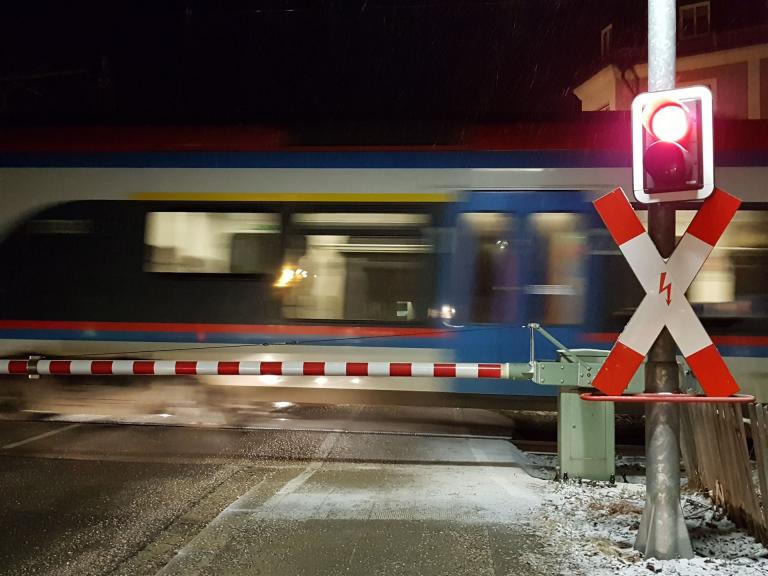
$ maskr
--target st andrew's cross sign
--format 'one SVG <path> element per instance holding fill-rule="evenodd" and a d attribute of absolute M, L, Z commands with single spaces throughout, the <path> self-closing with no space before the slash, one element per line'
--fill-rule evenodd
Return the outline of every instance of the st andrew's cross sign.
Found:
<path fill-rule="evenodd" d="M 620 187 L 593 202 L 595 207 L 645 291 L 646 295 L 624 329 L 593 382 L 593 386 L 608 395 L 621 394 L 626 388 L 665 325 L 708 396 L 729 396 L 738 392 L 739 388 L 727 366 L 684 295 L 741 204 L 740 200 L 717 188 L 704 202 L 669 259 L 663 260 Z"/>

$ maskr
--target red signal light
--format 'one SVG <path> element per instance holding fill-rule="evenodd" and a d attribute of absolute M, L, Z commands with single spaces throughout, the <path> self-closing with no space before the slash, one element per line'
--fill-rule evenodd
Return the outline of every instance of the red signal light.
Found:
<path fill-rule="evenodd" d="M 644 169 L 655 190 L 677 190 L 685 188 L 690 180 L 692 171 L 691 157 L 685 147 L 681 144 L 687 137 L 691 129 L 691 121 L 688 108 L 678 100 L 666 95 L 653 100 L 646 105 L 643 111 L 643 125 L 646 132 L 645 138 Z"/>
<path fill-rule="evenodd" d="M 712 133 L 712 115 L 711 94 L 706 87 L 688 87 L 680 89 L 641 94 L 636 97 L 632 105 L 633 165 L 633 186 L 636 197 L 642 202 L 674 201 L 705 198 L 713 190 Z"/>
<path fill-rule="evenodd" d="M 650 130 L 653 135 L 660 140 L 667 142 L 678 142 L 684 139 L 688 134 L 691 128 L 688 110 L 683 104 L 675 102 L 663 105 L 656 110 L 651 117 L 650 122 Z"/>

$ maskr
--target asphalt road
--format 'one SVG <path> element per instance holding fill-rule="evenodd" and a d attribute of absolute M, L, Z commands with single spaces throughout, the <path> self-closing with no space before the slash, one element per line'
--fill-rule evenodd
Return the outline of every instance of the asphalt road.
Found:
<path fill-rule="evenodd" d="M 275 425 L 252 429 L 49 421 L 0 421 L 0 573 L 73 575 L 144 574 L 550 574 L 545 561 L 533 567 L 528 552 L 542 549 L 541 536 L 525 526 L 538 480 L 527 475 L 525 456 L 500 433 L 504 417 L 494 413 L 458 413 L 448 408 L 442 415 L 405 412 L 396 426 L 383 417 L 377 433 L 364 433 L 358 416 L 323 430 L 303 425 L 287 430 L 281 415 L 272 415 Z M 499 437 L 467 435 L 476 430 L 495 431 Z"/>

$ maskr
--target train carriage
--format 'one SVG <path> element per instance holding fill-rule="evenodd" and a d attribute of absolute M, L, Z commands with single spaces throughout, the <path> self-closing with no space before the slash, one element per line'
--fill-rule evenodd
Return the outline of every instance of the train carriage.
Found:
<path fill-rule="evenodd" d="M 527 322 L 540 322 L 567 344 L 608 348 L 642 296 L 639 286 L 592 210 L 590 200 L 617 186 L 631 189 L 629 141 L 621 118 L 584 123 L 509 127 L 473 131 L 461 145 L 423 148 L 309 148 L 297 146 L 280 134 L 238 130 L 83 129 L 57 132 L 55 140 L 43 133 L 8 133 L 0 144 L 0 183 L 5 210 L 0 217 L 0 346 L 2 357 L 31 355 L 344 361 L 369 360 L 503 362 L 528 360 Z M 765 122 L 717 126 L 717 184 L 746 202 L 688 294 L 745 389 L 754 393 L 764 384 L 767 370 L 765 321 L 768 285 L 762 266 L 768 252 L 768 152 L 762 137 Z M 343 397 L 424 398 L 434 403 L 488 395 L 525 399 L 552 395 L 555 391 L 526 382 L 392 378 L 255 376 L 238 378 L 212 377 L 208 384 L 254 385 L 266 397 L 336 401 Z M 680 205 L 679 234 L 692 216 L 691 207 Z"/>

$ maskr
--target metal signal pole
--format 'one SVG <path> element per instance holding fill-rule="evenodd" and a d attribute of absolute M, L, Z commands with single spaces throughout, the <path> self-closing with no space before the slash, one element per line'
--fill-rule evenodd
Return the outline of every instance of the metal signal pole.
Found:
<path fill-rule="evenodd" d="M 693 553 L 680 502 L 680 474 L 679 407 L 671 403 L 650 403 L 646 408 L 646 503 L 634 548 L 646 556 L 660 559 L 691 558 Z M 675 88 L 676 32 L 676 0 L 648 0 L 648 92 Z M 679 377 L 675 343 L 666 327 L 650 349 L 645 371 L 645 391 L 650 393 L 675 392 L 679 390 Z M 675 210 L 669 203 L 660 202 L 649 205 L 648 231 L 663 258 L 668 258 L 675 248 Z"/>

